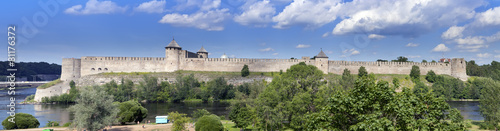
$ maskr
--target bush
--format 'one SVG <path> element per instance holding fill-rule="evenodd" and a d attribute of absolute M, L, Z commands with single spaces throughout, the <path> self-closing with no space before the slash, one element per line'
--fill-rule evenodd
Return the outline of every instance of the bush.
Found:
<path fill-rule="evenodd" d="M 428 82 L 433 83 L 435 82 L 436 76 L 435 72 L 431 70 L 427 73 L 427 74 L 425 78 Z"/>
<path fill-rule="evenodd" d="M 221 122 L 219 117 L 215 115 L 208 115 L 201 117 L 195 124 L 195 131 L 222 131 L 224 128 Z"/>
<path fill-rule="evenodd" d="M 119 117 L 118 119 L 119 121 L 122 125 L 126 123 L 127 122 L 134 122 L 141 121 L 145 118 L 146 118 L 148 114 L 148 110 L 146 108 L 142 107 L 140 103 L 136 101 L 132 100 L 124 102 L 123 102 L 119 104 L 119 107 L 120 111 L 117 116 Z"/>
<path fill-rule="evenodd" d="M 64 124 L 63 127 L 68 127 L 73 123 L 70 122 L 68 122 Z"/>
<path fill-rule="evenodd" d="M 14 121 L 16 123 L 9 122 L 9 119 L 13 117 L 11 116 L 7 117 L 2 123 L 3 127 L 8 130 L 13 129 L 22 129 L 33 128 L 37 128 L 40 124 L 38 120 L 33 116 L 31 114 L 21 113 L 16 113 Z"/>
<path fill-rule="evenodd" d="M 210 115 L 212 114 L 208 111 L 204 109 L 197 109 L 199 110 L 193 111 L 193 116 L 192 114 L 193 118 L 193 119 L 197 120 L 197 119 L 202 117 L 206 115 Z"/>
<path fill-rule="evenodd" d="M 410 76 L 412 80 L 413 81 L 415 82 L 420 80 L 420 70 L 418 66 L 414 65 L 413 64 L 410 74 Z"/>
<path fill-rule="evenodd" d="M 368 73 L 365 67 L 363 66 L 361 66 L 358 71 L 358 77 L 360 78 L 364 76 L 367 76 L 368 74 Z"/>
<path fill-rule="evenodd" d="M 245 64 L 242 69 L 241 72 L 241 76 L 244 77 L 248 76 L 250 72 L 249 71 L 248 65 Z"/>
<path fill-rule="evenodd" d="M 59 122 L 55 121 L 48 121 L 48 123 L 44 126 L 47 127 L 55 127 L 59 126 Z"/>

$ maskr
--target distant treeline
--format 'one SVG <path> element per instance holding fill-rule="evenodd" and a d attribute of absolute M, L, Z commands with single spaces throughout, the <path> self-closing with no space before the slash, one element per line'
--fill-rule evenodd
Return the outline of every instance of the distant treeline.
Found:
<path fill-rule="evenodd" d="M 17 69 L 16 76 L 17 77 L 27 77 L 28 81 L 33 80 L 33 76 L 31 75 L 46 74 L 51 74 L 60 75 L 61 73 L 61 65 L 55 64 L 50 64 L 46 62 L 19 62 L 21 63 L 16 63 L 15 68 Z M 9 62 L 7 61 L 0 61 L 0 76 L 5 76 L 9 75 L 9 72 L 7 72 L 7 69 L 9 69 Z"/>
<path fill-rule="evenodd" d="M 466 70 L 467 75 L 472 76 L 488 77 L 498 81 L 500 81 L 500 63 L 496 61 L 492 61 L 491 64 L 487 64 L 483 65 L 480 66 L 476 64 L 474 60 L 470 60 L 472 61 L 467 62 L 466 68 L 467 72 Z"/>

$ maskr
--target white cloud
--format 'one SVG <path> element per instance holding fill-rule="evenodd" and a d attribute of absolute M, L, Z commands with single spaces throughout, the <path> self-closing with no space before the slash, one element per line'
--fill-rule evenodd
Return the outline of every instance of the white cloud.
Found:
<path fill-rule="evenodd" d="M 159 0 L 161 1 L 156 0 L 152 0 L 152 1 L 142 3 L 138 6 L 134 8 L 134 11 L 140 12 L 153 13 L 163 13 L 165 10 L 166 1 L 164 0 Z"/>
<path fill-rule="evenodd" d="M 275 13 L 276 13 L 275 9 L 269 2 L 269 0 L 265 0 L 261 1 L 246 5 L 247 6 L 242 6 L 243 12 L 243 13 L 234 17 L 234 21 L 240 24 L 245 25 L 252 25 L 256 27 L 265 27 L 268 23 L 272 22 L 272 18 Z"/>
<path fill-rule="evenodd" d="M 271 55 L 278 55 L 280 53 L 274 53 Z"/>
<path fill-rule="evenodd" d="M 293 2 L 284 8 L 282 12 L 277 15 L 273 17 L 273 21 L 278 23 L 272 27 L 280 29 L 288 28 L 292 26 L 297 25 L 305 26 L 305 28 L 314 29 L 322 26 L 333 21 L 337 18 L 337 15 L 340 10 L 341 4 L 338 2 L 342 2 L 339 0 L 320 0 L 316 1 L 306 0 L 294 0 Z"/>
<path fill-rule="evenodd" d="M 357 50 L 353 48 L 351 49 L 347 49 L 342 51 L 343 54 L 348 54 L 348 56 L 350 56 L 359 54 L 361 53 Z"/>
<path fill-rule="evenodd" d="M 228 9 L 218 9 L 214 10 L 206 11 L 201 11 L 191 14 L 181 14 L 175 13 L 171 14 L 167 14 L 158 22 L 160 23 L 164 23 L 171 24 L 175 26 L 188 27 L 193 27 L 210 31 L 219 31 L 224 30 L 223 21 L 231 15 L 228 13 Z"/>
<path fill-rule="evenodd" d="M 414 56 L 412 55 L 408 56 L 405 57 L 409 58 L 420 58 L 422 56 L 416 55 Z"/>
<path fill-rule="evenodd" d="M 274 51 L 274 49 L 273 49 L 269 47 L 270 48 L 259 49 L 259 51 L 264 52 Z"/>
<path fill-rule="evenodd" d="M 500 25 L 500 7 L 496 7 L 491 9 L 490 9 L 481 13 L 478 13 L 475 18 L 475 21 L 471 24 L 474 26 L 481 26 L 479 27 L 491 26 Z"/>
<path fill-rule="evenodd" d="M 436 52 L 448 52 L 450 49 L 443 44 L 440 44 L 438 45 L 431 51 Z"/>
<path fill-rule="evenodd" d="M 300 44 L 295 47 L 297 48 L 309 48 L 311 45 L 304 44 Z"/>
<path fill-rule="evenodd" d="M 453 26 L 451 27 L 441 35 L 441 38 L 446 39 L 453 39 L 458 38 L 463 36 L 462 33 L 464 31 L 465 27 L 455 26 Z"/>
<path fill-rule="evenodd" d="M 496 55 L 493 57 L 497 58 L 500 58 L 500 55 Z"/>
<path fill-rule="evenodd" d="M 111 1 L 105 1 L 89 0 L 86 4 L 84 9 L 82 5 L 76 5 L 69 8 L 64 11 L 64 13 L 69 14 L 83 15 L 96 14 L 105 14 L 120 13 L 125 12 L 127 8 L 126 6 L 124 7 L 119 6 L 115 3 Z"/>
<path fill-rule="evenodd" d="M 368 38 L 373 39 L 381 39 L 385 38 L 385 36 L 376 34 L 372 34 L 368 35 Z"/>
<path fill-rule="evenodd" d="M 458 0 L 409 0 L 405 1 L 385 0 L 355 0 L 352 2 L 346 3 L 342 9 L 345 11 L 345 18 L 333 28 L 333 34 L 342 35 L 340 34 L 361 33 L 371 33 L 385 35 L 400 35 L 412 37 L 418 36 L 440 27 L 454 25 L 465 20 L 471 19 L 474 15 L 474 9 L 485 4 L 486 3 L 480 1 Z"/>
<path fill-rule="evenodd" d="M 486 58 L 491 56 L 491 54 L 487 53 L 478 53 L 480 54 L 476 54 L 476 56 L 482 58 Z"/>
<path fill-rule="evenodd" d="M 324 38 L 329 36 L 330 32 L 327 32 L 323 34 L 322 37 Z"/>
<path fill-rule="evenodd" d="M 408 47 L 416 47 L 420 45 L 416 43 L 415 43 L 409 43 L 405 46 Z"/>

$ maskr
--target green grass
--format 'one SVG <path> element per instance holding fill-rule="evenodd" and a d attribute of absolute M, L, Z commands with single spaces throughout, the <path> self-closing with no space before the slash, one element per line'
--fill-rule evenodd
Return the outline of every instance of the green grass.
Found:
<path fill-rule="evenodd" d="M 50 82 L 39 86 L 37 89 L 45 89 L 52 86 L 62 82 L 60 79 L 56 79 L 56 80 Z"/>
<path fill-rule="evenodd" d="M 229 131 L 240 131 L 240 129 L 236 127 L 235 126 L 235 125 L 232 121 L 228 120 L 221 120 L 222 123 L 225 129 L 227 129 Z M 252 128 L 251 124 L 250 126 L 249 126 L 244 130 L 257 130 L 257 128 Z"/>

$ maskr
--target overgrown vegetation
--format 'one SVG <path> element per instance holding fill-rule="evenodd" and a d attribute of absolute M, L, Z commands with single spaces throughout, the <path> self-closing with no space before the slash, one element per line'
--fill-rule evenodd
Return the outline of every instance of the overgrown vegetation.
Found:
<path fill-rule="evenodd" d="M 182 131 L 186 130 L 186 123 L 188 123 L 190 119 L 186 114 L 175 112 L 170 112 L 169 114 L 168 112 L 169 119 L 173 121 L 173 127 L 172 125 L 173 129 L 171 130 L 176 131 Z"/>
<path fill-rule="evenodd" d="M 46 89 L 47 88 L 55 85 L 62 82 L 60 79 L 57 79 L 48 83 L 46 83 L 37 87 L 39 89 Z"/>
<path fill-rule="evenodd" d="M 103 129 L 104 127 L 112 124 L 116 119 L 117 113 L 119 112 L 118 105 L 113 103 L 114 100 L 112 95 L 109 95 L 104 88 L 96 86 L 86 87 L 80 88 L 80 95 L 76 100 L 76 104 L 69 108 L 70 111 L 74 112 L 74 119 L 72 125 L 74 125 L 77 130 L 82 130 L 84 129 L 92 131 Z"/>
<path fill-rule="evenodd" d="M 241 72 L 241 76 L 244 77 L 248 76 L 250 73 L 248 66 L 248 65 L 245 64 L 242 69 Z"/>

